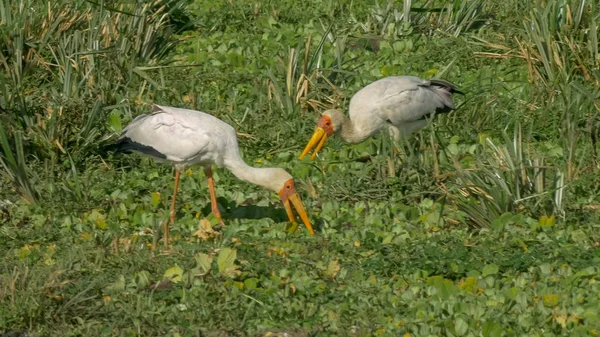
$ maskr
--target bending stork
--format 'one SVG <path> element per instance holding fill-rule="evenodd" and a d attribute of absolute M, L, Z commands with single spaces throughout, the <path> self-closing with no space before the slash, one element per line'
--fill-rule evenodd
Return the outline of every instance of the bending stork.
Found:
<path fill-rule="evenodd" d="M 211 115 L 198 111 L 157 105 L 153 105 L 152 114 L 139 116 L 126 126 L 116 144 L 117 152 L 125 152 L 134 151 L 164 161 L 171 162 L 176 168 L 174 191 L 170 208 L 170 224 L 175 223 L 175 206 L 181 171 L 187 166 L 196 164 L 203 166 L 208 180 L 212 211 L 223 225 L 222 217 L 217 205 L 211 166 L 225 167 L 241 180 L 262 186 L 278 193 L 282 201 L 291 222 L 296 222 L 292 207 L 294 207 L 308 230 L 312 236 L 314 232 L 300 198 L 297 193 L 293 177 L 282 168 L 257 168 L 247 165 L 240 156 L 236 132 L 232 126 Z M 164 234 L 165 246 L 168 246 L 169 225 L 165 221 Z"/>
<path fill-rule="evenodd" d="M 452 98 L 453 93 L 463 94 L 451 83 L 441 80 L 426 80 L 412 76 L 394 76 L 377 80 L 358 91 L 350 100 L 349 113 L 349 119 L 339 110 L 326 110 L 318 122 L 314 133 L 301 155 L 300 160 L 316 146 L 315 150 L 311 156 L 311 160 L 314 160 L 317 154 L 322 148 L 327 138 L 335 133 L 348 143 L 358 143 L 362 142 L 382 129 L 387 129 L 395 140 L 405 137 L 422 128 L 437 114 L 449 112 L 455 108 Z"/>

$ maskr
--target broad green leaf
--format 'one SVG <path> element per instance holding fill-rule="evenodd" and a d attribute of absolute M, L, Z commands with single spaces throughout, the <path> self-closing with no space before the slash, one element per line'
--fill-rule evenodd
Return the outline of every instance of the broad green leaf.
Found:
<path fill-rule="evenodd" d="M 454 284 L 451 280 L 444 280 L 443 284 L 442 282 L 442 287 L 440 288 L 442 296 L 447 299 L 455 295 L 457 290 L 455 285 Z"/>
<path fill-rule="evenodd" d="M 457 144 L 449 144 L 448 147 L 447 146 L 449 152 L 454 155 L 457 155 L 459 151 L 458 148 Z"/>
<path fill-rule="evenodd" d="M 392 44 L 393 48 L 397 51 L 401 51 L 405 48 L 405 44 L 403 40 L 398 40 L 400 41 L 397 41 Z"/>
<path fill-rule="evenodd" d="M 153 206 L 155 207 L 159 205 L 161 195 L 160 192 L 152 192 L 151 195 L 151 201 Z"/>
<path fill-rule="evenodd" d="M 457 318 L 455 322 L 455 330 L 457 335 L 460 336 L 465 335 L 469 328 L 468 323 L 461 318 Z"/>
<path fill-rule="evenodd" d="M 240 275 L 241 271 L 237 270 L 240 269 L 234 263 L 236 259 L 237 253 L 236 249 L 227 248 L 223 248 L 220 252 L 217 261 L 218 269 L 220 274 L 225 277 L 232 278 Z"/>
<path fill-rule="evenodd" d="M 492 222 L 492 226 L 496 229 L 501 230 L 507 225 L 514 223 L 513 217 L 514 217 L 513 213 L 509 212 L 505 212 Z"/>
<path fill-rule="evenodd" d="M 174 283 L 177 283 L 181 281 L 181 277 L 183 274 L 183 269 L 176 264 L 172 267 L 166 270 L 164 274 L 164 278 L 169 279 Z"/>
<path fill-rule="evenodd" d="M 218 269 L 221 273 L 227 269 L 233 266 L 237 256 L 237 252 L 235 249 L 227 248 L 223 248 L 219 253 L 217 260 Z"/>
<path fill-rule="evenodd" d="M 542 274 L 546 275 L 551 273 L 551 266 L 549 264 L 545 263 L 543 264 L 541 264 L 540 267 L 539 267 Z"/>
<path fill-rule="evenodd" d="M 429 209 L 433 206 L 434 203 L 432 199 L 426 198 L 421 201 L 420 205 L 422 208 Z"/>
<path fill-rule="evenodd" d="M 109 115 L 109 124 L 113 132 L 120 132 L 122 129 L 121 117 L 121 113 L 118 109 L 113 109 Z"/>
<path fill-rule="evenodd" d="M 382 244 L 386 245 L 391 243 L 394 237 L 394 234 L 389 234 L 391 235 L 388 235 L 382 240 Z"/>
<path fill-rule="evenodd" d="M 507 293 L 508 297 L 513 300 L 516 299 L 516 298 L 520 292 L 520 289 L 515 287 L 513 287 L 509 289 Z"/>
<path fill-rule="evenodd" d="M 425 78 L 430 78 L 437 74 L 438 70 L 437 68 L 432 68 L 428 70 L 424 72 L 423 71 L 422 77 Z M 408 42 L 409 42 L 408 40 L 406 44 L 407 49 L 411 49 L 412 47 L 412 41 L 411 39 L 409 44 Z"/>
<path fill-rule="evenodd" d="M 482 275 L 483 276 L 494 275 L 498 273 L 499 269 L 499 267 L 498 266 L 494 264 L 489 264 L 491 265 L 487 265 L 483 268 Z"/>
<path fill-rule="evenodd" d="M 245 280 L 244 281 L 244 286 L 247 288 L 245 289 L 251 290 L 256 289 L 259 281 L 257 278 L 249 278 Z"/>
<path fill-rule="evenodd" d="M 207 254 L 201 253 L 197 254 L 196 253 L 195 259 L 198 266 L 202 269 L 204 273 L 208 273 L 211 269 L 212 261 L 213 263 L 213 258 Z"/>
<path fill-rule="evenodd" d="M 150 283 L 150 274 L 148 271 L 144 270 L 139 272 L 135 273 L 134 278 L 136 282 L 137 287 L 139 288 L 143 288 L 147 287 Z"/>
<path fill-rule="evenodd" d="M 478 289 L 478 282 L 476 277 L 468 277 L 459 283 L 458 287 L 464 290 L 472 293 L 476 293 Z"/>
<path fill-rule="evenodd" d="M 490 321 L 489 321 L 485 323 L 484 324 L 482 328 L 482 333 L 484 337 L 500 337 L 502 334 L 502 328 L 498 323 Z"/>
<path fill-rule="evenodd" d="M 327 270 L 327 274 L 332 278 L 335 278 L 338 273 L 341 269 L 341 267 L 338 262 L 338 259 L 333 259 L 329 261 L 329 262 Z"/>
<path fill-rule="evenodd" d="M 555 294 L 547 294 L 543 296 L 543 302 L 545 306 L 552 307 L 557 306 L 559 302 L 559 295 Z"/>
<path fill-rule="evenodd" d="M 125 289 L 125 278 L 123 275 L 119 275 L 117 279 L 117 280 L 107 287 L 105 288 L 108 290 L 112 292 L 116 292 L 121 291 Z"/>

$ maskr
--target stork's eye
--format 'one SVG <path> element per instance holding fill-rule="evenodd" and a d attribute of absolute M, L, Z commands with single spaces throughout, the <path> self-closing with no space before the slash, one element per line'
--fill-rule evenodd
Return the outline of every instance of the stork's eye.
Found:
<path fill-rule="evenodd" d="M 293 189 L 292 188 L 292 186 L 288 184 L 287 186 L 286 184 L 286 189 L 289 190 Z"/>
<path fill-rule="evenodd" d="M 328 120 L 325 124 L 326 126 L 330 126 L 331 124 Z"/>

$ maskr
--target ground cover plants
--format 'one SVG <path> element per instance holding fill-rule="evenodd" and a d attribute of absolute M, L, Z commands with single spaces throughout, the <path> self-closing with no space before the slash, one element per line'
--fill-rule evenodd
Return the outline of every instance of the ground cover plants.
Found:
<path fill-rule="evenodd" d="M 598 37 L 600 13 L 596 3 L 588 0 L 506 1 L 467 0 L 331 1 L 256 0 L 252 1 L 157 0 L 152 2 L 60 0 L 51 2 L 20 0 L 0 2 L 0 336 L 285 336 L 597 336 L 600 330 L 600 194 L 598 151 L 600 96 Z M 160 246 L 160 225 L 166 218 L 173 181 L 171 168 L 141 157 L 115 155 L 103 150 L 132 118 L 149 110 L 152 103 L 197 109 L 213 114 L 237 128 L 244 159 L 256 166 L 281 166 L 293 175 L 316 230 L 315 238 L 291 227 L 275 194 L 238 180 L 225 170 L 214 170 L 218 199 L 227 227 L 215 231 L 204 172 L 193 167 L 182 175 L 178 212 L 169 251 Z M 373 80 L 394 74 L 442 78 L 456 83 L 466 96 L 457 98 L 458 108 L 400 144 L 382 136 L 350 146 L 333 137 L 315 161 L 297 159 L 313 130 L 320 110 L 333 107 L 347 108 L 350 95 Z"/>

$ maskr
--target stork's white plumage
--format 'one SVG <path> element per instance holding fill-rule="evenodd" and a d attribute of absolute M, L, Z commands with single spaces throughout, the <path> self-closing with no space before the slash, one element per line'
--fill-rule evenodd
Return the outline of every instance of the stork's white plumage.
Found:
<path fill-rule="evenodd" d="M 204 167 L 208 180 L 211 199 L 212 212 L 217 216 L 222 224 L 222 218 L 217 205 L 211 168 L 212 164 L 227 168 L 239 179 L 262 186 L 279 193 L 281 199 L 291 222 L 296 222 L 291 205 L 295 208 L 311 235 L 315 235 L 301 201 L 296 191 L 293 178 L 289 173 L 280 168 L 257 168 L 247 165 L 240 156 L 236 132 L 232 126 L 211 115 L 198 111 L 157 105 L 153 105 L 152 115 L 139 115 L 124 129 L 116 145 L 118 152 L 135 151 L 159 160 L 171 162 L 176 167 L 175 185 L 170 212 L 171 225 L 175 220 L 175 203 L 181 170 L 190 165 L 200 165 Z M 168 245 L 168 225 L 165 223 L 165 245 Z"/>
<path fill-rule="evenodd" d="M 328 137 L 335 133 L 342 137 L 347 143 L 360 143 L 379 131 L 387 129 L 396 140 L 403 136 L 405 137 L 422 128 L 437 114 L 449 112 L 455 108 L 451 95 L 455 93 L 463 94 L 451 83 L 441 80 L 426 80 L 412 76 L 394 76 L 378 80 L 366 86 L 357 92 L 351 99 L 349 109 L 349 120 L 340 110 L 328 110 L 323 113 L 318 123 L 314 133 L 300 157 L 300 160 L 316 146 L 310 159 L 314 159 L 323 146 Z"/>

